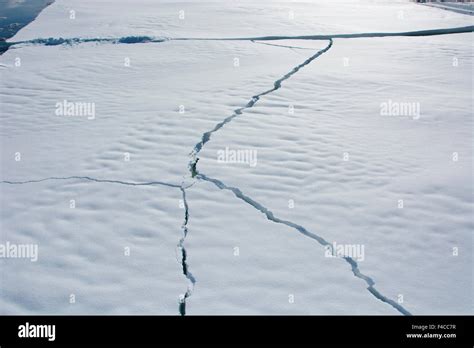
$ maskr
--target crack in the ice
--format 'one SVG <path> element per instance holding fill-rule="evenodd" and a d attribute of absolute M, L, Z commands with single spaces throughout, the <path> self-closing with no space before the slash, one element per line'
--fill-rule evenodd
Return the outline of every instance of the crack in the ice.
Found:
<path fill-rule="evenodd" d="M 197 179 L 212 183 L 220 189 L 231 191 L 234 195 L 265 215 L 270 221 L 288 226 L 296 230 L 302 234 L 316 241 L 323 246 L 330 249 L 334 252 L 332 244 L 327 241 L 322 237 L 309 231 L 302 226 L 291 221 L 278 218 L 268 209 L 242 192 L 241 190 L 235 187 L 228 186 L 221 181 L 207 176 L 203 174 L 197 174 Z M 374 287 L 375 281 L 370 277 L 362 273 L 359 268 L 358 263 L 351 257 L 342 257 L 351 267 L 354 276 L 364 281 L 368 285 L 367 290 L 375 297 L 381 301 L 390 305 L 402 314 L 405 315 L 411 315 L 411 313 L 398 303 L 388 298 L 382 294 Z"/>
<path fill-rule="evenodd" d="M 108 183 L 125 185 L 130 186 L 150 186 L 159 185 L 176 188 L 182 188 L 182 186 L 174 184 L 159 181 L 141 182 L 132 182 L 119 180 L 99 179 L 87 176 L 69 176 L 67 177 L 50 177 L 41 179 L 20 181 L 12 181 L 6 180 L 0 181 L 3 184 L 20 185 L 34 183 L 38 183 L 47 181 L 60 180 L 75 180 L 73 179 L 80 180 L 91 181 L 101 183 Z"/>
<path fill-rule="evenodd" d="M 186 313 L 186 300 L 191 296 L 195 286 L 196 282 L 195 278 L 189 270 L 189 266 L 187 262 L 187 252 L 184 243 L 188 233 L 188 229 L 187 226 L 189 218 L 189 208 L 186 197 L 186 192 L 184 188 L 181 188 L 182 195 L 185 213 L 184 221 L 182 227 L 183 232 L 183 236 L 178 243 L 178 247 L 181 252 L 181 260 L 182 270 L 189 283 L 185 294 L 181 296 L 179 304 L 179 312 L 183 317 Z"/>
<path fill-rule="evenodd" d="M 83 43 L 100 43 L 123 44 L 150 43 L 158 43 L 166 41 L 168 39 L 155 37 L 145 36 L 125 36 L 127 37 L 113 38 L 82 38 L 78 37 L 74 38 L 61 38 L 63 37 L 55 38 L 52 37 L 48 38 L 38 38 L 36 39 L 11 42 L 0 40 L 0 48 L 2 48 L 2 51 L 16 45 L 24 45 L 22 44 L 31 45 L 53 46 L 64 45 L 75 45 Z"/>
<path fill-rule="evenodd" d="M 181 41 L 189 41 L 193 40 L 204 41 L 261 41 L 288 40 L 328 40 L 341 38 L 341 39 L 364 38 L 389 37 L 394 37 L 403 36 L 408 37 L 431 36 L 463 33 L 474 32 L 474 26 L 468 26 L 449 28 L 433 29 L 401 32 L 372 32 L 362 33 L 340 34 L 308 35 L 294 35 L 290 36 L 278 35 L 254 37 L 240 37 L 218 38 L 168 38 L 168 40 Z"/>
<path fill-rule="evenodd" d="M 189 163 L 189 169 L 193 178 L 199 173 L 197 169 L 197 163 L 199 160 L 198 155 L 202 148 L 210 139 L 212 134 L 219 130 L 236 117 L 242 114 L 244 110 L 251 108 L 258 102 L 261 97 L 269 94 L 281 88 L 282 83 L 293 75 L 297 73 L 300 69 L 309 64 L 315 59 L 330 49 L 333 43 L 333 39 L 329 39 L 328 45 L 324 48 L 320 50 L 300 64 L 296 66 L 289 72 L 275 81 L 273 87 L 252 97 L 245 106 L 235 109 L 232 114 L 214 126 L 212 130 L 208 131 L 203 134 L 200 142 L 195 145 L 193 150 L 190 154 L 191 159 Z"/>

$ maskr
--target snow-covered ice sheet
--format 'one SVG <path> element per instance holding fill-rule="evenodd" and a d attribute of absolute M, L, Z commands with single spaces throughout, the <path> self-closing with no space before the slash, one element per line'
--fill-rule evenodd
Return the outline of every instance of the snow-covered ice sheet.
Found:
<path fill-rule="evenodd" d="M 328 41 L 285 40 L 271 43 L 301 48 L 278 47 L 247 41 L 170 41 L 129 45 L 94 42 L 60 46 L 16 45 L 0 57 L 1 139 L 1 181 L 18 182 L 55 177 L 60 179 L 12 185 L 1 183 L 1 242 L 38 243 L 39 261 L 1 259 L 0 313 L 133 313 L 178 314 L 178 299 L 191 284 L 186 278 L 179 243 L 185 230 L 186 266 L 197 282 L 186 300 L 186 314 L 397 314 L 396 308 L 374 296 L 343 259 L 326 257 L 324 247 L 290 227 L 274 222 L 228 190 L 220 190 L 212 183 L 190 177 L 190 153 L 203 135 L 255 96 L 274 87 L 273 83 L 328 45 Z M 472 33 L 421 38 L 392 38 L 336 39 L 329 50 L 304 67 L 212 135 L 198 155 L 197 171 L 239 189 L 281 218 L 302 226 L 331 243 L 362 245 L 365 253 L 358 263 L 361 272 L 375 281 L 375 289 L 413 314 L 472 313 Z M 21 41 L 39 38 L 115 38 L 146 35 L 153 37 L 224 37 L 409 31 L 472 25 L 471 17 L 410 3 L 382 1 L 244 2 L 99 1 L 57 0 L 10 41 Z M 227 150 L 253 150 L 257 165 L 218 162 L 218 153 Z M 58 116 L 58 104 L 66 101 L 94 105 L 93 116 Z M 414 115 L 406 117 L 381 115 L 381 104 L 412 103 Z M 186 187 L 187 202 L 183 202 L 181 186 Z M 123 255 L 125 247 L 130 247 L 130 256 Z M 76 208 L 70 208 L 70 199 L 76 200 Z M 160 181 L 152 185 L 128 185 Z M 68 301 L 76 293 L 76 303 Z"/>
<path fill-rule="evenodd" d="M 8 242 L 18 245 L 38 245 L 37 259 L 1 258 L 0 310 L 4 314 L 99 314 L 103 313 L 126 314 L 173 314 L 177 313 L 179 295 L 185 291 L 187 286 L 181 272 L 176 246 L 181 234 L 180 226 L 183 221 L 183 211 L 180 207 L 180 193 L 172 189 L 154 186 L 136 187 L 113 183 L 84 182 L 79 180 L 57 181 L 52 180 L 28 185 L 10 185 L 2 187 L 1 213 L 2 225 L 2 243 Z"/>
<path fill-rule="evenodd" d="M 285 87 L 268 96 L 216 134 L 200 154 L 199 170 L 232 186 L 237 187 L 280 217 L 294 221 L 336 243 L 365 245 L 365 258 L 359 266 L 373 277 L 384 292 L 394 299 L 402 294 L 405 304 L 416 313 L 472 313 L 472 227 L 472 65 L 470 33 L 456 37 L 416 38 L 382 39 L 361 39 L 357 41 L 335 41 L 332 49 L 286 83 Z M 414 103 L 421 109 L 411 116 L 381 116 L 381 103 Z M 227 147 L 229 151 L 252 150 L 257 164 L 219 162 L 219 156 Z M 458 67 L 453 67 L 453 56 L 458 57 Z M 453 255 L 453 248 L 457 248 L 458 255 Z M 344 67 L 345 57 L 349 63 Z"/>

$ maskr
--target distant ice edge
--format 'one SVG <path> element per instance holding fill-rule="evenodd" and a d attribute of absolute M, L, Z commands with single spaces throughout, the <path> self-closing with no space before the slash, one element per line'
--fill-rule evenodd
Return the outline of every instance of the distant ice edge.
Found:
<path fill-rule="evenodd" d="M 292 36 L 276 35 L 270 36 L 217 38 L 207 37 L 176 37 L 178 38 L 166 37 L 136 36 L 128 36 L 117 38 L 97 37 L 99 38 L 83 38 L 79 37 L 73 38 L 40 38 L 22 41 L 0 41 L 0 48 L 5 52 L 9 47 L 19 45 L 39 45 L 46 46 L 71 45 L 94 42 L 97 43 L 123 44 L 154 43 L 161 43 L 169 41 L 265 41 L 288 40 L 320 40 L 343 39 L 386 37 L 407 37 L 430 36 L 464 33 L 474 32 L 474 26 L 465 26 L 461 27 L 433 29 L 402 32 L 379 32 L 357 33 L 328 34 L 326 35 L 298 35 Z"/>

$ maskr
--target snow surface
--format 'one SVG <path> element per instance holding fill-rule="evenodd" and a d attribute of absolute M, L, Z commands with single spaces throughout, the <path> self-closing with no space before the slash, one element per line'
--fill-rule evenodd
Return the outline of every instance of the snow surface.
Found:
<path fill-rule="evenodd" d="M 397 309 L 375 297 L 342 258 L 326 258 L 324 246 L 287 225 L 274 222 L 235 194 L 189 174 L 190 153 L 203 135 L 259 93 L 272 89 L 274 82 L 329 44 L 325 41 L 284 40 L 271 43 L 305 48 L 293 49 L 245 41 L 172 41 L 127 45 L 94 42 L 61 46 L 16 45 L 0 57 L 1 139 L 1 181 L 20 182 L 56 177 L 50 180 L 19 184 L 1 183 L 1 242 L 38 243 L 40 260 L 0 259 L 0 312 L 6 314 L 102 313 L 125 314 L 178 314 L 178 300 L 190 286 L 191 294 L 186 300 L 186 314 L 398 314 Z M 361 272 L 375 281 L 375 288 L 387 298 L 397 302 L 412 314 L 472 314 L 472 33 L 427 37 L 336 39 L 329 50 L 282 83 L 281 88 L 267 95 L 212 135 L 198 155 L 197 171 L 242 191 L 277 217 L 301 226 L 331 243 L 364 245 L 366 257 L 357 263 Z M 160 37 L 219 37 L 407 31 L 472 25 L 472 17 L 406 2 L 377 1 L 249 2 L 188 2 L 104 0 L 58 0 L 10 40 L 15 42 L 40 38 L 113 38 L 137 35 Z M 64 101 L 95 103 L 95 118 L 56 116 L 56 103 Z M 380 116 L 380 104 L 389 101 L 419 103 L 421 117 Z M 257 151 L 257 166 L 218 162 L 218 152 L 227 148 Z M 180 244 L 184 231 L 187 267 L 196 281 L 194 288 L 183 272 Z M 185 187 L 189 218 L 186 224 L 181 184 Z M 70 200 L 74 199 L 77 207 L 70 209 Z M 14 161 L 17 152 L 21 153 L 21 161 Z"/>

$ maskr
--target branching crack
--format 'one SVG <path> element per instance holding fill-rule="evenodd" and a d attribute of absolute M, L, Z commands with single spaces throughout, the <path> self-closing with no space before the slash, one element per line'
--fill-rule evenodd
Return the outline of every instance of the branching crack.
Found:
<path fill-rule="evenodd" d="M 198 154 L 206 143 L 210 140 L 212 134 L 220 129 L 236 117 L 242 114 L 244 110 L 252 108 L 261 97 L 271 93 L 281 88 L 282 82 L 288 79 L 302 68 L 330 49 L 333 43 L 332 38 L 329 38 L 329 44 L 323 49 L 319 51 L 302 63 L 298 65 L 282 77 L 274 82 L 274 87 L 252 97 L 248 103 L 243 107 L 234 110 L 233 114 L 226 118 L 215 126 L 212 130 L 204 133 L 200 142 L 196 144 L 193 150 L 190 154 L 191 160 L 189 164 L 189 169 L 192 177 L 212 183 L 221 189 L 233 192 L 235 196 L 253 207 L 262 213 L 266 215 L 267 219 L 276 223 L 283 224 L 296 230 L 300 233 L 316 241 L 323 246 L 329 248 L 333 251 L 333 246 L 322 237 L 309 231 L 302 226 L 290 221 L 284 220 L 274 216 L 272 212 L 262 205 L 243 193 L 238 188 L 227 186 L 223 182 L 200 173 L 197 169 L 197 163 L 199 160 Z M 350 265 L 354 276 L 366 282 L 368 291 L 379 300 L 388 304 L 404 315 L 412 315 L 403 306 L 381 294 L 374 286 L 375 284 L 374 280 L 368 276 L 360 272 L 357 261 L 350 257 L 342 258 Z"/>
<path fill-rule="evenodd" d="M 261 97 L 269 94 L 281 88 L 283 82 L 298 72 L 300 69 L 309 64 L 315 59 L 330 49 L 333 43 L 332 39 L 329 39 L 328 45 L 323 49 L 317 52 L 302 63 L 296 66 L 289 72 L 275 81 L 273 87 L 252 97 L 245 106 L 235 109 L 232 114 L 219 123 L 215 125 L 213 129 L 203 134 L 200 142 L 195 145 L 193 150 L 190 154 L 191 159 L 189 163 L 189 169 L 193 178 L 199 173 L 197 169 L 197 163 L 199 160 L 198 155 L 202 148 L 210 139 L 212 134 L 218 131 L 236 117 L 242 114 L 244 110 L 251 108 L 259 101 Z"/>
<path fill-rule="evenodd" d="M 202 174 L 197 170 L 198 156 L 204 145 L 210 140 L 212 135 L 245 111 L 251 108 L 259 101 L 261 97 L 269 94 L 281 88 L 283 82 L 295 74 L 302 68 L 327 51 L 332 47 L 334 37 L 344 39 L 395 36 L 425 36 L 474 32 L 474 26 L 467 26 L 455 28 L 438 29 L 392 33 L 368 33 L 321 35 L 281 36 L 245 37 L 237 38 L 156 38 L 145 36 L 134 36 L 118 38 L 72 38 L 68 39 L 58 38 L 38 39 L 19 42 L 0 42 L 0 46 L 10 46 L 25 44 L 52 46 L 66 44 L 70 45 L 91 42 L 95 42 L 119 44 L 126 44 L 173 41 L 203 40 L 208 41 L 251 41 L 255 43 L 270 45 L 294 49 L 307 49 L 302 47 L 270 44 L 258 41 L 291 40 L 328 40 L 328 45 L 310 57 L 273 83 L 273 87 L 252 97 L 245 106 L 235 109 L 232 114 L 214 126 L 212 130 L 205 132 L 198 143 L 194 147 L 190 154 L 190 160 L 188 164 L 188 168 L 192 178 L 212 183 L 220 189 L 230 191 L 239 199 L 247 203 L 266 216 L 268 220 L 276 223 L 283 224 L 316 241 L 321 245 L 327 248 L 334 248 L 331 244 L 322 237 L 291 221 L 277 218 L 270 210 L 243 193 L 240 189 L 226 185 L 221 181 Z M 20 185 L 55 180 L 81 180 L 102 183 L 108 183 L 132 186 L 147 186 L 160 185 L 175 188 L 181 191 L 185 211 L 183 223 L 181 227 L 183 234 L 177 246 L 180 251 L 182 271 L 188 282 L 186 293 L 179 298 L 179 314 L 186 315 L 186 301 L 192 294 L 196 283 L 196 279 L 189 270 L 185 241 L 188 234 L 189 208 L 186 196 L 186 189 L 192 185 L 186 186 L 159 181 L 141 182 L 135 182 L 94 178 L 87 176 L 69 176 L 67 177 L 50 177 L 42 179 L 22 181 L 0 181 L 3 184 Z M 411 315 L 408 311 L 398 303 L 388 298 L 375 289 L 375 283 L 373 279 L 361 272 L 357 262 L 351 257 L 342 258 L 351 266 L 352 273 L 367 284 L 367 290 L 377 299 L 392 306 L 396 310 L 405 315 Z"/>

